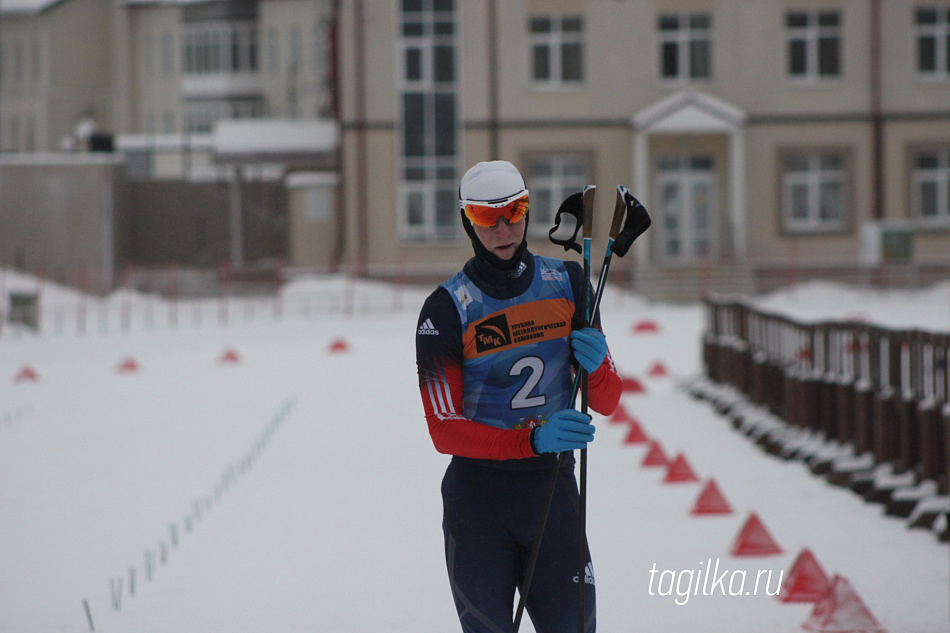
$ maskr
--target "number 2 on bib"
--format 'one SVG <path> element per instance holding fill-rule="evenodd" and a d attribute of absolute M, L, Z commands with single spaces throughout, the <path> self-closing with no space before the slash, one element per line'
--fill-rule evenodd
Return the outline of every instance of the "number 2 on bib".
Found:
<path fill-rule="evenodd" d="M 531 396 L 531 393 L 540 382 L 545 368 L 543 360 L 535 356 L 527 356 L 514 363 L 509 372 L 509 376 L 522 376 L 527 372 L 527 377 L 522 386 L 512 399 L 510 403 L 511 409 L 521 409 L 544 406 L 547 397 L 543 394 Z"/>

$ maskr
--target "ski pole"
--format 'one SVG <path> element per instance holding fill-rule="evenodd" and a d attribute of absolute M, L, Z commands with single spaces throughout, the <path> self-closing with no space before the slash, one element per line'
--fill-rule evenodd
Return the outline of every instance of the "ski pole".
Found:
<path fill-rule="evenodd" d="M 617 198 L 606 252 L 597 290 L 589 314 L 596 315 L 603 295 L 608 268 L 613 254 L 623 258 L 634 241 L 649 228 L 651 221 L 645 207 L 623 186 L 618 186 Z M 559 471 L 562 464 L 562 452 L 553 468 L 548 482 L 541 514 L 526 568 L 524 583 L 520 590 L 520 597 L 511 633 L 518 633 L 531 584 L 540 546 L 550 509 Z M 568 204 L 572 198 L 581 198 L 573 202 L 582 202 L 582 193 L 576 193 L 563 203 L 556 216 L 555 225 L 548 234 L 553 243 L 563 246 L 565 250 L 571 249 L 581 252 L 581 247 L 576 244 L 576 235 L 583 223 L 577 218 L 584 205 Z M 580 384 L 580 370 L 575 378 L 570 400 L 570 407 L 574 407 Z M 569 237 L 561 237 L 561 216 L 571 220 L 566 226 Z"/>
<path fill-rule="evenodd" d="M 550 475 L 539 522 L 535 533 L 523 583 L 519 590 L 520 596 L 512 628 L 512 633 L 518 633 L 529 593 L 538 556 L 558 477 L 562 463 L 562 457 L 563 453 L 559 453 Z M 591 185 L 587 185 L 581 194 L 583 214 L 590 216 L 592 211 L 593 199 L 596 188 Z M 573 409 L 577 391 L 577 381 L 575 376 L 575 386 L 572 392 L 570 405 Z M 587 236 L 588 256 L 586 262 L 589 276 L 589 228 L 590 222 L 588 222 Z M 573 242 L 574 238 L 581 223 L 575 222 L 572 236 L 569 241 Z M 554 243 L 565 244 L 554 240 L 553 234 L 558 228 L 557 224 L 550 234 Z M 584 370 L 579 367 L 577 376 Z M 565 249 L 575 247 L 565 245 Z M 576 222 L 576 215 L 571 213 Z M 561 217 L 560 209 L 557 218 Z M 585 300 L 585 306 L 590 304 Z"/>
<path fill-rule="evenodd" d="M 585 579 L 586 555 L 586 525 L 587 449 L 583 447 L 580 451 L 578 520 L 578 633 L 584 633 L 586 584 Z M 589 199 L 585 194 L 583 209 L 583 247 L 585 290 L 585 307 L 584 328 L 590 327 L 592 318 L 590 294 L 592 222 L 592 194 Z M 583 367 L 579 367 L 577 374 L 581 380 L 581 412 L 587 416 L 589 404 L 589 374 Z M 602 283 L 598 288 L 598 294 L 601 290 Z"/>

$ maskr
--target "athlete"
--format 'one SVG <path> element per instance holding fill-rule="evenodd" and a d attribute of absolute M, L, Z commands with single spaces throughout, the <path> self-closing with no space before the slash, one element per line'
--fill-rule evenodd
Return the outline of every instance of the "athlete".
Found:
<path fill-rule="evenodd" d="M 506 160 L 477 163 L 462 178 L 459 190 L 462 222 L 476 253 L 455 276 L 442 284 L 427 298 L 419 316 L 416 343 L 419 382 L 429 433 L 438 452 L 453 455 L 442 482 L 444 545 L 450 584 L 463 633 L 509 633 L 512 627 L 515 590 L 521 586 L 542 508 L 549 477 L 563 451 L 557 483 L 525 608 L 537 633 L 576 632 L 578 624 L 578 583 L 585 583 L 585 630 L 595 632 L 595 578 L 588 551 L 583 578 L 578 572 L 578 494 L 572 450 L 585 448 L 595 435 L 590 417 L 570 407 L 574 374 L 580 366 L 589 373 L 589 406 L 600 414 L 610 415 L 620 399 L 621 382 L 600 327 L 584 327 L 588 286 L 579 263 L 533 255 L 527 248 L 528 192 L 520 172 Z"/>

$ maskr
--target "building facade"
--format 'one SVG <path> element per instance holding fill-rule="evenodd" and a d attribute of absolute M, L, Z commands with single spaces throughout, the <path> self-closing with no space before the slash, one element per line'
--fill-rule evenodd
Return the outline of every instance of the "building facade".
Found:
<path fill-rule="evenodd" d="M 947 277 L 950 248 L 947 154 L 950 137 L 950 3 L 891 0 L 658 0 L 651 2 L 405 0 L 398 3 L 344 2 L 340 115 L 344 131 L 343 183 L 361 182 L 359 191 L 347 186 L 347 217 L 365 230 L 348 231 L 348 251 L 368 270 L 384 274 L 397 262 L 447 271 L 469 252 L 453 203 L 457 179 L 466 167 L 481 159 L 506 158 L 525 172 L 532 200 L 531 235 L 538 250 L 549 251 L 545 234 L 561 199 L 587 182 L 601 187 L 596 209 L 601 235 L 606 229 L 616 184 L 626 184 L 649 208 L 655 223 L 625 262 L 642 287 L 759 289 L 814 275 L 857 281 L 880 272 L 881 263 L 931 279 Z M 372 61 L 392 57 L 392 65 Z"/>
<path fill-rule="evenodd" d="M 532 201 L 529 231 L 533 251 L 557 255 L 546 235 L 561 199 L 587 184 L 597 185 L 595 243 L 604 238 L 617 184 L 626 184 L 650 211 L 655 223 L 616 270 L 651 295 L 695 295 L 708 290 L 755 291 L 814 276 L 861 282 L 889 274 L 895 279 L 924 282 L 948 276 L 950 245 L 950 1 L 936 0 L 473 0 L 218 0 L 1 0 L 0 13 L 0 149 L 9 152 L 59 151 L 82 117 L 91 115 L 141 167 L 143 178 L 271 178 L 288 189 L 286 258 L 291 266 L 353 270 L 376 277 L 437 279 L 456 269 L 472 251 L 458 219 L 457 182 L 470 164 L 500 157 L 514 162 L 526 176 Z M 211 141 L 221 119 L 334 120 L 341 130 L 334 160 L 292 165 L 279 157 L 220 163 Z M 102 25 L 100 39 L 86 36 L 89 21 Z M 207 153 L 180 150 L 209 146 Z"/>

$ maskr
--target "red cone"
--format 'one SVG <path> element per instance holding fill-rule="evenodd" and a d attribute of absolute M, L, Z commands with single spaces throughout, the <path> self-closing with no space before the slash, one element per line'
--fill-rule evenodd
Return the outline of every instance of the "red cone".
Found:
<path fill-rule="evenodd" d="M 655 333 L 659 332 L 659 325 L 653 320 L 646 319 L 638 322 L 632 327 L 635 334 L 650 333 Z"/>
<path fill-rule="evenodd" d="M 828 592 L 817 601 L 809 619 L 801 626 L 806 630 L 818 633 L 887 633 L 853 589 L 847 579 L 835 574 Z"/>
<path fill-rule="evenodd" d="M 611 423 L 627 423 L 633 421 L 634 419 L 621 402 L 609 419 Z"/>
<path fill-rule="evenodd" d="M 663 481 L 665 483 L 679 483 L 694 482 L 699 480 L 683 453 L 678 453 L 672 462 L 669 464 L 666 475 Z"/>
<path fill-rule="evenodd" d="M 646 455 L 640 465 L 646 467 L 661 466 L 667 466 L 668 462 L 667 458 L 660 443 L 652 439 L 649 443 L 649 449 Z"/>
<path fill-rule="evenodd" d="M 236 364 L 240 362 L 241 358 L 239 354 L 233 349 L 229 347 L 222 355 L 218 361 L 222 364 Z"/>
<path fill-rule="evenodd" d="M 710 478 L 701 492 L 692 509 L 690 514 L 697 515 L 731 514 L 733 510 L 719 489 L 714 479 Z"/>
<path fill-rule="evenodd" d="M 663 363 L 659 361 L 655 361 L 648 371 L 648 376 L 657 378 L 660 377 L 665 377 L 668 375 L 668 371 Z"/>
<path fill-rule="evenodd" d="M 342 353 L 348 352 L 350 348 L 349 344 L 343 339 L 335 339 L 329 347 L 329 353 L 333 354 Z"/>
<path fill-rule="evenodd" d="M 29 382 L 37 382 L 39 377 L 35 370 L 27 364 L 14 376 L 14 383 Z"/>
<path fill-rule="evenodd" d="M 778 596 L 780 601 L 785 603 L 792 602 L 817 602 L 830 589 L 831 585 L 828 577 L 812 553 L 808 548 L 804 548 L 793 563 L 783 583 Z"/>
<path fill-rule="evenodd" d="M 778 546 L 756 514 L 752 512 L 740 532 L 731 550 L 732 556 L 764 556 L 781 554 L 783 550 Z"/>
<path fill-rule="evenodd" d="M 649 439 L 642 429 L 638 422 L 635 420 L 630 421 L 630 429 L 623 443 L 630 444 L 639 444 L 648 442 Z"/>
<path fill-rule="evenodd" d="M 622 392 L 627 393 L 645 393 L 645 389 L 640 381 L 632 377 L 622 377 Z"/>
<path fill-rule="evenodd" d="M 117 367 L 116 371 L 121 374 L 134 373 L 138 372 L 140 370 L 140 366 L 134 358 L 128 357 Z"/>

